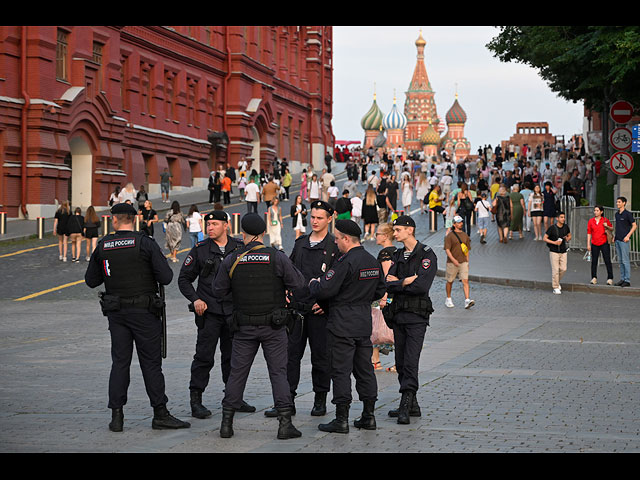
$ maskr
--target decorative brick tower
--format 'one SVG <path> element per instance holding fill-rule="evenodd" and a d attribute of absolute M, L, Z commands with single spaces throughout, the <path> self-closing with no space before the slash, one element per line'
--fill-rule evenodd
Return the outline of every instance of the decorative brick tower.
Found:
<path fill-rule="evenodd" d="M 436 110 L 436 106 L 434 98 L 435 93 L 432 88 L 427 73 L 424 60 L 424 51 L 426 44 L 421 31 L 419 37 L 415 43 L 417 50 L 417 61 L 414 69 L 413 76 L 406 94 L 404 113 L 407 119 L 407 125 L 405 133 L 405 144 L 406 150 L 413 150 L 418 151 L 422 149 L 421 136 L 430 123 L 437 133 L 440 121 Z"/>
<path fill-rule="evenodd" d="M 458 102 L 458 94 L 456 93 L 454 103 L 445 116 L 448 127 L 448 132 L 443 138 L 441 144 L 451 158 L 459 159 L 464 158 L 470 154 L 470 143 L 464 135 L 464 126 L 467 119 L 467 115 Z"/>
<path fill-rule="evenodd" d="M 405 115 L 397 109 L 395 93 L 394 95 L 393 106 L 390 112 L 384 116 L 382 123 L 383 128 L 387 131 L 387 144 L 390 148 L 402 146 L 404 150 L 405 139 L 404 137 L 405 133 L 405 129 L 407 125 L 407 119 Z"/>

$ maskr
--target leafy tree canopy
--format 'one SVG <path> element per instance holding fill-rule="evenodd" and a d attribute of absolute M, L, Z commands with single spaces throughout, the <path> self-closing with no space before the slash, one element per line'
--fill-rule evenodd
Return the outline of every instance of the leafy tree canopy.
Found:
<path fill-rule="evenodd" d="M 627 100 L 638 108 L 640 102 L 640 26 L 501 26 L 499 34 L 486 45 L 500 61 L 523 63 L 537 70 L 542 79 L 546 81 L 552 91 L 567 100 L 575 102 L 583 101 L 587 108 L 603 111 L 604 106 L 620 99 Z"/>

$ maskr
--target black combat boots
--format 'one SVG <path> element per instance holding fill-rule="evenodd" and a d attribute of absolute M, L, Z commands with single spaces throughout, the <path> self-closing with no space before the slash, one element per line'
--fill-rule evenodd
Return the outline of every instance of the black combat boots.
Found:
<path fill-rule="evenodd" d="M 234 433 L 233 428 L 233 421 L 235 410 L 230 408 L 223 407 L 222 414 L 222 418 L 220 430 L 220 437 L 224 438 L 228 438 L 232 437 Z"/>
<path fill-rule="evenodd" d="M 413 395 L 411 404 L 409 410 L 409 417 L 421 417 L 421 411 L 415 395 Z M 392 417 L 397 418 L 398 416 L 399 409 L 393 409 L 388 412 L 388 416 Z"/>
<path fill-rule="evenodd" d="M 356 419 L 354 423 L 355 428 L 360 428 L 368 430 L 376 430 L 376 423 L 374 414 L 375 404 L 375 400 L 363 400 L 363 411 L 360 419 Z"/>
<path fill-rule="evenodd" d="M 296 438 L 301 437 L 302 433 L 293 426 L 291 419 L 293 409 L 289 407 L 290 408 L 281 408 L 277 409 L 278 413 L 279 426 L 277 436 L 278 439 L 285 439 Z"/>
<path fill-rule="evenodd" d="M 315 394 L 314 403 L 313 407 L 311 411 L 311 416 L 322 416 L 326 415 L 326 402 L 327 392 L 316 392 Z"/>
<path fill-rule="evenodd" d="M 412 404 L 415 394 L 412 392 L 407 391 L 402 393 L 400 404 L 398 409 L 397 424 L 410 424 L 410 408 Z"/>
<path fill-rule="evenodd" d="M 190 423 L 182 421 L 172 416 L 167 409 L 165 405 L 161 405 L 154 408 L 154 416 L 152 422 L 152 428 L 157 430 L 168 429 L 190 428 Z"/>
<path fill-rule="evenodd" d="M 124 421 L 123 411 L 122 407 L 118 408 L 112 408 L 112 420 L 109 424 L 109 429 L 113 432 L 123 432 L 123 419 Z"/>
<path fill-rule="evenodd" d="M 336 418 L 328 424 L 319 424 L 318 429 L 322 431 L 334 433 L 349 433 L 348 415 L 350 406 L 349 404 L 336 404 Z"/>
<path fill-rule="evenodd" d="M 211 415 L 211 411 L 202 405 L 202 391 L 193 389 L 190 392 L 190 403 L 192 415 L 193 417 L 201 419 L 207 418 Z"/>
<path fill-rule="evenodd" d="M 264 411 L 264 415 L 267 417 L 272 418 L 278 417 L 278 411 L 275 407 Z M 296 412 L 295 403 L 292 408 L 292 416 L 296 416 Z"/>

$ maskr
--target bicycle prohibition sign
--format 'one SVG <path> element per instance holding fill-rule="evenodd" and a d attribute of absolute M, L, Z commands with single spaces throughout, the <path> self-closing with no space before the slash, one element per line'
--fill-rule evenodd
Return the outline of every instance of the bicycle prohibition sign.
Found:
<path fill-rule="evenodd" d="M 632 144 L 632 136 L 631 132 L 628 128 L 620 127 L 613 130 L 610 135 L 610 142 L 611 146 L 617 150 L 626 150 L 630 148 Z"/>

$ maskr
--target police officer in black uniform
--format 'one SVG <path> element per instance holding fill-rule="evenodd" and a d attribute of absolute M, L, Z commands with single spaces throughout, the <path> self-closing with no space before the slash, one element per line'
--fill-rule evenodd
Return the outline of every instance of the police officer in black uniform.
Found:
<path fill-rule="evenodd" d="M 257 214 L 251 213 L 244 216 L 241 222 L 245 247 L 226 257 L 219 269 L 214 282 L 213 293 L 222 298 L 231 292 L 234 309 L 231 325 L 232 341 L 231 372 L 225 388 L 225 395 L 222 402 L 223 414 L 220 432 L 221 437 L 228 438 L 233 435 L 233 414 L 241 405 L 244 390 L 251 366 L 259 347 L 263 350 L 270 378 L 275 407 L 278 412 L 279 426 L 277 438 L 284 439 L 298 437 L 302 434 L 294 427 L 291 421 L 293 403 L 287 378 L 287 327 L 290 321 L 290 313 L 286 306 L 286 290 L 297 288 L 303 284 L 304 277 L 283 252 L 263 244 L 263 237 L 266 231 L 266 222 Z"/>
<path fill-rule="evenodd" d="M 334 210 L 328 202 L 319 200 L 312 203 L 310 213 L 311 234 L 298 237 L 295 242 L 293 250 L 289 258 L 305 277 L 304 285 L 293 291 L 290 297 L 290 307 L 302 317 L 302 321 L 296 322 L 289 335 L 287 375 L 294 404 L 293 411 L 295 415 L 295 398 L 300 377 L 301 363 L 308 340 L 311 353 L 311 369 L 313 391 L 315 392 L 314 403 L 311 412 L 312 417 L 326 415 L 326 397 L 330 387 L 330 376 L 326 344 L 326 313 L 321 306 L 322 302 L 317 302 L 310 294 L 308 286 L 309 280 L 320 276 L 327 272 L 339 252 L 335 242 L 335 237 L 328 231 Z M 276 409 L 265 410 L 265 415 L 269 417 L 277 416 Z"/>
<path fill-rule="evenodd" d="M 335 221 L 335 234 L 337 246 L 342 254 L 328 271 L 320 278 L 311 280 L 309 284 L 310 293 L 318 300 L 328 300 L 327 341 L 333 391 L 332 403 L 336 404 L 336 418 L 328 424 L 321 424 L 317 427 L 322 431 L 342 433 L 349 433 L 348 414 L 352 399 L 351 390 L 351 373 L 355 378 L 358 395 L 363 404 L 363 415 L 353 423 L 355 427 L 372 430 L 376 429 L 374 410 L 377 397 L 377 383 L 371 360 L 373 349 L 371 341 L 372 327 L 371 304 L 385 295 L 385 286 L 381 265 L 360 243 L 361 229 L 353 220 L 344 219 Z"/>
<path fill-rule="evenodd" d="M 418 386 L 418 366 L 427 326 L 433 309 L 429 294 L 430 288 L 437 271 L 437 257 L 431 248 L 419 242 L 415 237 L 415 222 L 409 215 L 402 215 L 393 222 L 394 238 L 405 245 L 394 253 L 391 266 L 386 277 L 387 292 L 392 297 L 391 302 L 383 310 L 387 324 L 393 329 L 396 366 L 400 388 L 401 398 L 399 408 L 390 411 L 388 416 L 397 417 L 398 424 L 410 424 L 410 416 L 420 416 L 421 412 L 416 397 Z"/>
<path fill-rule="evenodd" d="M 158 297 L 158 284 L 168 285 L 174 276 L 166 258 L 153 238 L 141 232 L 134 231 L 133 222 L 137 212 L 129 203 L 116 204 L 111 210 L 113 226 L 116 232 L 105 236 L 99 242 L 91 257 L 85 276 L 85 282 L 89 287 L 94 288 L 104 283 L 105 291 L 101 296 L 101 307 L 108 320 L 111 342 L 112 367 L 109 382 L 109 398 L 108 407 L 112 409 L 112 420 L 109 426 L 110 430 L 118 432 L 123 430 L 123 408 L 127 400 L 127 392 L 130 380 L 130 366 L 135 343 L 147 393 L 154 411 L 152 429 L 167 429 L 188 428 L 190 424 L 173 417 L 166 408 L 165 382 L 162 370 L 162 324 L 160 318 L 164 300 Z"/>
<path fill-rule="evenodd" d="M 233 310 L 231 295 L 221 299 L 214 296 L 212 290 L 212 282 L 223 259 L 236 250 L 243 247 L 243 242 L 227 234 L 228 226 L 228 217 L 222 210 L 216 210 L 203 216 L 208 238 L 196 244 L 185 258 L 178 277 L 178 285 L 181 292 L 191 302 L 190 309 L 194 310 L 197 329 L 196 349 L 191 367 L 190 392 L 190 403 L 193 416 L 197 418 L 208 418 L 212 412 L 202 405 L 202 395 L 209 382 L 210 372 L 214 365 L 214 357 L 217 344 L 220 340 L 222 380 L 226 383 L 230 373 L 231 341 L 228 324 Z M 239 411 L 254 412 L 255 408 L 243 401 Z M 192 284 L 198 278 L 197 290 Z"/>

